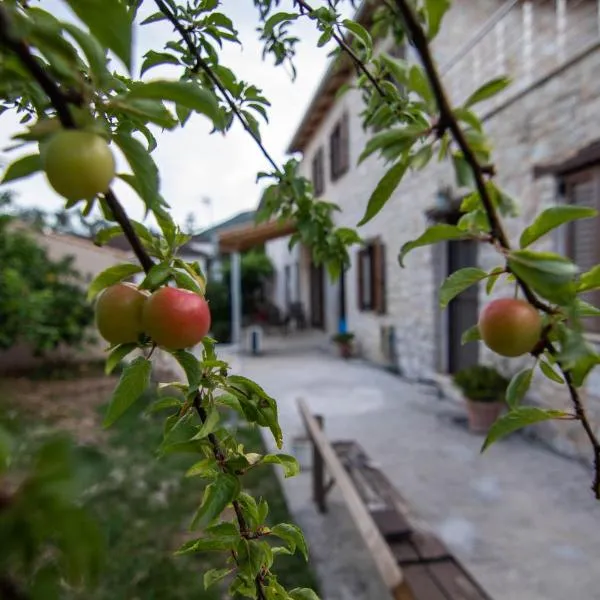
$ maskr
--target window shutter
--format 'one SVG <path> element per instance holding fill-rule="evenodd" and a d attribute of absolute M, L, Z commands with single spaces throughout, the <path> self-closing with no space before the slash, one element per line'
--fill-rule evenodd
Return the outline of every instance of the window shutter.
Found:
<path fill-rule="evenodd" d="M 364 296 L 364 281 L 363 260 L 364 250 L 360 250 L 357 254 L 357 305 L 359 310 L 364 310 L 364 304 L 363 300 Z"/>
<path fill-rule="evenodd" d="M 577 220 L 570 223 L 568 233 L 568 248 L 571 259 L 575 262 L 583 273 L 600 263 L 600 251 L 599 218 Z M 567 182 L 567 191 L 569 202 L 577 206 L 600 208 L 600 172 L 592 170 L 577 175 Z M 596 290 L 582 295 L 582 299 L 600 308 L 600 291 Z M 587 320 L 586 327 L 589 331 L 600 333 L 600 320 L 596 318 Z"/>
<path fill-rule="evenodd" d="M 374 296 L 374 309 L 377 314 L 385 314 L 387 309 L 386 296 L 386 273 L 385 250 L 385 245 L 379 241 L 376 241 L 373 246 L 373 270 L 374 276 L 373 280 Z"/>
<path fill-rule="evenodd" d="M 349 127 L 349 117 L 348 113 L 344 113 L 340 123 L 340 141 L 339 164 L 338 175 L 341 175 L 348 171 L 350 164 L 350 150 Z"/>

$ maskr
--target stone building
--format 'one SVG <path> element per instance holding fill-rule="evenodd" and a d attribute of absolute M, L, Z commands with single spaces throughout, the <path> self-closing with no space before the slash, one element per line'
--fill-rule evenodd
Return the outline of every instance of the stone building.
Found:
<path fill-rule="evenodd" d="M 546 207 L 561 201 L 598 206 L 600 199 L 600 3 L 596 0 L 454 0 L 432 49 L 453 102 L 460 103 L 483 82 L 501 74 L 510 74 L 514 83 L 495 98 L 477 106 L 493 145 L 498 184 L 519 202 L 520 216 L 507 223 L 511 239 L 516 240 L 527 221 Z M 323 271 L 313 265 L 306 249 L 298 247 L 289 253 L 286 239 L 272 241 L 266 246 L 279 272 L 275 300 L 283 306 L 293 300 L 301 300 L 313 325 L 334 334 L 343 316 L 349 330 L 355 333 L 362 355 L 372 361 L 395 368 L 405 377 L 420 380 L 436 380 L 474 362 L 496 360 L 478 344 L 460 345 L 461 333 L 476 321 L 481 306 L 489 300 L 482 285 L 462 295 L 444 311 L 439 310 L 437 290 L 443 278 L 456 269 L 469 265 L 490 269 L 500 263 L 500 257 L 488 248 L 468 242 L 455 242 L 414 250 L 401 269 L 396 258 L 402 244 L 419 236 L 450 197 L 460 197 L 451 166 L 433 161 L 422 171 L 408 174 L 380 214 L 359 230 L 369 245 L 353 250 L 352 265 L 340 281 L 331 283 Z M 301 154 L 301 173 L 312 179 L 318 194 L 342 207 L 337 220 L 340 225 L 355 227 L 363 215 L 368 197 L 387 169 L 381 160 L 373 156 L 357 166 L 357 161 L 370 135 L 361 126 L 362 99 L 357 89 L 335 96 L 340 87 L 354 76 L 350 68 L 344 71 L 332 65 L 322 80 L 289 146 L 289 152 Z M 559 229 L 538 248 L 565 251 L 585 270 L 600 261 L 598 218 Z M 557 385 L 551 390 L 536 389 L 541 402 L 563 406 L 566 400 Z M 591 410 L 600 405 L 600 375 L 590 378 L 587 391 Z M 360 8 L 356 19 L 368 26 L 374 4 L 366 2 Z M 566 451 L 573 452 L 578 443 L 570 434 L 554 442 Z M 600 340 L 600 326 L 590 324 L 589 339 Z M 412 48 L 400 49 L 408 60 L 416 60 Z M 502 368 L 512 372 L 520 366 L 515 360 Z M 545 436 L 554 439 L 554 429 L 550 425 Z M 399 51 L 383 42 L 382 50 Z M 508 291 L 498 286 L 498 295 Z"/>

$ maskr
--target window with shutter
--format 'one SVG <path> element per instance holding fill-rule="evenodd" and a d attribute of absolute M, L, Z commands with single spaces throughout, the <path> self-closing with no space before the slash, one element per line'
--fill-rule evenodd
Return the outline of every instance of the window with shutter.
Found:
<path fill-rule="evenodd" d="M 349 117 L 346 112 L 339 121 L 335 125 L 330 136 L 330 171 L 332 182 L 338 179 L 348 171 L 350 162 Z"/>
<path fill-rule="evenodd" d="M 386 311 L 386 277 L 385 254 L 385 247 L 380 241 L 376 240 L 371 242 L 360 251 L 357 256 L 358 260 L 357 269 L 358 280 L 357 284 L 358 294 L 358 308 L 362 311 L 372 311 L 378 314 L 384 314 Z"/>
<path fill-rule="evenodd" d="M 571 259 L 580 268 L 581 272 L 585 272 L 600 263 L 600 218 L 578 220 L 570 223 L 567 232 L 567 250 Z M 566 198 L 568 202 L 575 205 L 600 209 L 600 166 L 575 173 L 564 178 Z M 583 295 L 582 299 L 600 308 L 600 290 L 595 290 Z M 600 333 L 600 319 L 596 318 L 585 319 L 586 330 L 596 333 Z"/>
<path fill-rule="evenodd" d="M 314 155 L 312 162 L 312 180 L 315 197 L 318 197 L 323 194 L 325 187 L 324 158 L 323 148 L 321 146 Z"/>

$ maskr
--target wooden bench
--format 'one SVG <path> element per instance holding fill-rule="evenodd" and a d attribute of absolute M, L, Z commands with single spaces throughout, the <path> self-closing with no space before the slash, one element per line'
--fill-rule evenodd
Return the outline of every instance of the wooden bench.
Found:
<path fill-rule="evenodd" d="M 299 408 L 313 447 L 313 500 L 321 512 L 327 512 L 326 496 L 334 485 L 339 488 L 351 515 L 367 546 L 392 597 L 396 600 L 493 600 L 488 595 L 439 539 L 420 524 L 415 517 L 410 515 L 408 505 L 386 476 L 372 463 L 360 445 L 353 441 L 341 441 L 330 443 L 324 434 L 322 418 L 311 414 L 305 402 L 299 399 Z M 331 479 L 326 480 L 326 471 Z"/>

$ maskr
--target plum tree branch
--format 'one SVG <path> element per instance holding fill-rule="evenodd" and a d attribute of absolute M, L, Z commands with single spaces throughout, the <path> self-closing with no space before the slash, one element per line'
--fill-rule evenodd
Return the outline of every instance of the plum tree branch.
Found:
<path fill-rule="evenodd" d="M 156 5 L 170 22 L 183 39 L 190 53 L 194 56 L 196 63 L 194 67 L 194 71 L 203 70 L 220 92 L 234 114 L 245 130 L 252 138 L 261 151 L 264 156 L 276 172 L 280 173 L 281 171 L 278 165 L 265 147 L 257 133 L 252 129 L 229 93 L 218 77 L 211 68 L 209 64 L 203 58 L 190 33 L 172 12 L 163 0 L 154 0 Z"/>
<path fill-rule="evenodd" d="M 452 109 L 430 50 L 426 35 L 407 0 L 394 0 L 404 23 L 409 37 L 420 57 L 437 104 L 441 119 L 451 133 L 473 173 L 477 189 L 492 229 L 491 236 L 508 252 L 511 248 L 500 218 L 485 185 L 484 169 L 471 148 Z M 570 372 L 562 367 L 559 362 L 577 418 L 581 423 L 591 443 L 594 454 L 594 480 L 592 488 L 596 498 L 600 500 L 600 444 L 587 415 L 577 389 L 574 384 Z M 517 278 L 520 287 L 528 301 L 538 309 L 549 312 L 549 307 L 538 299 L 526 283 Z M 545 340 L 545 346 L 550 354 L 557 356 L 557 351 L 551 341 Z"/>
<path fill-rule="evenodd" d="M 9 18 L 4 8 L 0 4 L 0 42 L 8 47 L 21 61 L 45 92 L 56 111 L 62 124 L 66 128 L 75 128 L 76 124 L 71 114 L 67 99 L 56 83 L 42 67 L 33 55 L 25 41 L 11 36 Z M 146 273 L 151 269 L 154 263 L 144 248 L 119 200 L 112 190 L 108 190 L 104 196 L 114 218 L 118 222 L 143 268 Z M 234 501 L 233 505 L 241 535 L 249 530 L 247 525 L 240 502 Z M 218 439 L 214 434 L 209 434 L 209 439 L 215 457 L 222 462 L 224 455 Z M 205 422 L 207 418 L 206 412 L 201 405 L 201 394 L 197 391 L 194 401 L 194 406 L 201 422 Z M 256 579 L 257 600 L 267 600 L 259 574 Z M 12 596 L 16 600 L 20 600 L 21 596 Z M 0 584 L 5 583 L 0 578 Z"/>

